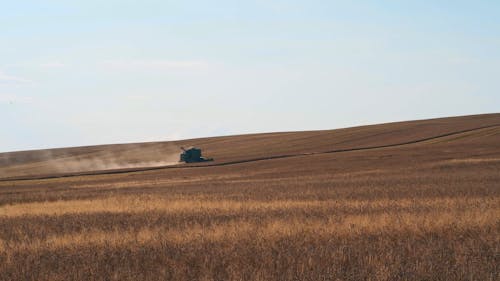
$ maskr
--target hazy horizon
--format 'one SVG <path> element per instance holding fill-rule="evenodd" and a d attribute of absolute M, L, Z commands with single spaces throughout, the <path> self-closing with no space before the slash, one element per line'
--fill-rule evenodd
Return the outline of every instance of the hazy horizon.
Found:
<path fill-rule="evenodd" d="M 500 112 L 500 17 L 500 2 L 488 1 L 420 1 L 416 3 L 341 1 L 247 1 L 240 3 L 221 1 L 78 1 L 44 1 L 5 2 L 0 13 L 0 119 L 0 152 L 119 143 L 172 140 L 251 133 L 332 129 L 391 122 Z"/>

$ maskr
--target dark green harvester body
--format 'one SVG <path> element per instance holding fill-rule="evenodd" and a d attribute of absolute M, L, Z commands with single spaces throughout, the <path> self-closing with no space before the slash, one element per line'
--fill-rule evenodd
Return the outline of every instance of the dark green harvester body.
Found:
<path fill-rule="evenodd" d="M 180 161 L 183 162 L 187 163 L 200 162 L 213 161 L 213 159 L 212 158 L 208 158 L 202 157 L 201 150 L 201 149 L 195 147 L 191 147 L 185 150 L 182 146 L 181 148 L 183 151 L 180 156 Z"/>

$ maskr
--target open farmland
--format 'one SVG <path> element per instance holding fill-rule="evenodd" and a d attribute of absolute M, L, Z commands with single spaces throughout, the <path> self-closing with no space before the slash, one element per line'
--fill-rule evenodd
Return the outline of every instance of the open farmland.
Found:
<path fill-rule="evenodd" d="M 0 154 L 0 177 L 25 179 L 0 181 L 0 280 L 499 280 L 500 273 L 500 113 L 366 126 L 336 130 L 245 135 L 170 142 L 85 147 Z M 203 147 L 205 155 L 216 158 L 214 162 L 133 172 L 40 179 L 36 178 L 92 171 L 96 165 L 75 165 L 68 169 L 69 163 L 114 163 L 100 166 L 110 170 L 143 167 L 145 163 L 170 163 L 181 145 L 195 145 Z"/>

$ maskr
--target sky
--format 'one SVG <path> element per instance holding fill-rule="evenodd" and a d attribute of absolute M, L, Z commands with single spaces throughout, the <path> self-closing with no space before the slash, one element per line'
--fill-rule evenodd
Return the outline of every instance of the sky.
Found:
<path fill-rule="evenodd" d="M 500 1 L 421 0 L 415 1 L 256 0 L 252 1 L 87 0 L 83 1 L 60 0 L 0 1 L 0 152 L 85 145 L 172 140 L 212 136 L 266 132 L 329 129 L 387 122 L 473 114 L 500 112 Z"/>

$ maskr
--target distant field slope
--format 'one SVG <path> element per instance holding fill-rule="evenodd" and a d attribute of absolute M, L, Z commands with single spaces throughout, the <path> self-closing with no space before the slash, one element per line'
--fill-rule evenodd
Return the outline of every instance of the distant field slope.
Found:
<path fill-rule="evenodd" d="M 398 144 L 498 125 L 500 126 L 500 113 L 468 116 L 392 123 L 331 130 L 240 135 L 235 136 L 194 139 L 179 141 L 105 145 L 82 147 L 0 153 L 0 179 L 30 176 L 47 176 L 81 172 L 126 169 L 133 169 L 139 167 L 159 167 L 177 164 L 180 147 L 193 145 L 201 147 L 206 155 L 215 158 L 215 162 L 209 164 L 218 164 L 285 155 L 289 155 L 368 147 L 372 147 Z"/>

